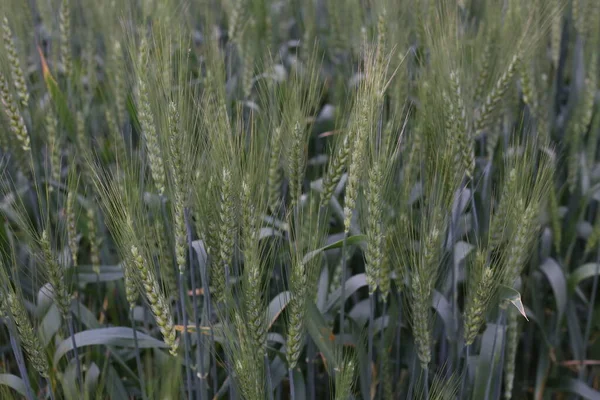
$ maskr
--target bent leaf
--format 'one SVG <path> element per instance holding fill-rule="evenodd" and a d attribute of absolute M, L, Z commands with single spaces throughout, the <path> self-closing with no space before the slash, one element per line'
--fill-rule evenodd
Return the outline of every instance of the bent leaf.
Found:
<path fill-rule="evenodd" d="M 27 397 L 27 393 L 25 384 L 21 378 L 15 375 L 11 374 L 0 374 L 0 385 L 4 385 L 9 387 L 17 392 L 24 397 Z"/>
<path fill-rule="evenodd" d="M 58 347 L 55 353 L 53 360 L 55 367 L 65 354 L 73 349 L 73 341 L 78 348 L 93 345 L 102 345 L 128 347 L 134 347 L 133 329 L 126 327 L 112 327 L 110 328 L 102 328 L 83 331 L 75 334 L 73 338 L 65 339 Z M 138 348 L 166 348 L 169 346 L 166 343 L 141 332 L 137 331 Z"/>
<path fill-rule="evenodd" d="M 520 293 L 516 290 L 508 286 L 500 285 L 499 296 L 501 301 L 508 301 L 513 304 L 524 318 L 528 320 L 526 312 L 522 302 Z"/>
<path fill-rule="evenodd" d="M 329 250 L 333 249 L 340 248 L 345 244 L 343 239 L 330 244 L 313 251 L 307 253 L 302 261 L 305 263 L 309 262 L 313 258 L 323 252 Z M 346 246 L 357 244 L 366 240 L 366 235 L 354 235 L 346 238 Z"/>
<path fill-rule="evenodd" d="M 268 307 L 268 330 L 272 327 L 278 317 L 289 302 L 291 298 L 291 292 L 287 291 L 280 293 L 272 299 Z"/>
<path fill-rule="evenodd" d="M 579 267 L 569 275 L 568 284 L 569 291 L 571 294 L 582 281 L 593 277 L 600 274 L 600 264 L 592 263 L 588 263 Z"/>

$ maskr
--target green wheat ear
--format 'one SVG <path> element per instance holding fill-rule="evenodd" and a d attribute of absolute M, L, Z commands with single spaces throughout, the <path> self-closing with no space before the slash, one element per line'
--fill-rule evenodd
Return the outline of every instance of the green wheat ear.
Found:
<path fill-rule="evenodd" d="M 9 120 L 9 126 L 12 133 L 19 144 L 22 151 L 27 155 L 30 153 L 30 141 L 29 134 L 22 115 L 10 92 L 9 86 L 4 75 L 0 72 L 0 99 L 5 114 Z"/>
<path fill-rule="evenodd" d="M 49 376 L 50 366 L 40 341 L 30 321 L 21 296 L 18 292 L 12 291 L 6 294 L 4 307 L 12 316 L 21 342 L 30 362 L 42 377 L 46 378 Z M 0 268 L 5 267 L 0 264 Z"/>
<path fill-rule="evenodd" d="M 176 333 L 170 306 L 161 289 L 155 276 L 146 259 L 140 252 L 137 246 L 131 245 L 131 261 L 136 270 L 136 274 L 140 281 L 144 291 L 144 294 L 148 302 L 165 342 L 170 348 L 170 353 L 177 356 L 178 345 L 176 338 Z"/>
<path fill-rule="evenodd" d="M 29 100 L 29 94 L 23 71 L 17 50 L 13 39 L 13 35 L 6 17 L 4 17 L 2 22 L 4 44 L 11 72 L 11 77 L 22 107 L 27 109 Z"/>

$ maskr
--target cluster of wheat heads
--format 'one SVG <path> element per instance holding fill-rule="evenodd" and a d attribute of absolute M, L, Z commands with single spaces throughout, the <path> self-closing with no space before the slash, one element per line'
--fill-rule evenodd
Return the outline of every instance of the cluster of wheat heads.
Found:
<path fill-rule="evenodd" d="M 467 0 L 183 1 L 4 0 L 0 43 L 0 214 L 0 397 L 36 399 L 145 399 L 451 399 L 548 398 L 557 393 L 589 399 L 597 398 L 600 318 L 596 305 L 600 264 L 600 178 L 597 157 L 600 117 L 597 98 L 600 33 L 600 5 L 594 0 Z"/>

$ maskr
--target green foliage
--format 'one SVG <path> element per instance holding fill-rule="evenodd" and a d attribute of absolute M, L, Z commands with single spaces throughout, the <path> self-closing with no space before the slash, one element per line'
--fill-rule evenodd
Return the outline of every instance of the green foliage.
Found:
<path fill-rule="evenodd" d="M 600 245 L 599 80 L 600 7 L 595 0 L 333 1 L 221 0 L 110 1 L 70 0 L 35 1 L 4 0 L 0 60 L 0 322 L 0 398 L 57 399 L 370 399 L 487 399 L 568 396 L 596 399 L 598 390 Z"/>

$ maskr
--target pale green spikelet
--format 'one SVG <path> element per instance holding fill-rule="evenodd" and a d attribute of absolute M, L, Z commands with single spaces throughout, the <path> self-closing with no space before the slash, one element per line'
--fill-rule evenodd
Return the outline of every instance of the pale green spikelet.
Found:
<path fill-rule="evenodd" d="M 486 255 L 484 251 L 479 250 L 473 262 L 473 268 L 469 273 L 470 277 L 464 314 L 464 339 L 466 345 L 471 345 L 474 341 L 481 327 L 485 321 L 487 306 L 487 301 L 490 297 L 494 279 L 492 269 L 486 266 Z"/>
<path fill-rule="evenodd" d="M 165 297 L 159 286 L 155 276 L 147 261 L 140 253 L 137 247 L 134 244 L 131 249 L 132 262 L 136 269 L 136 274 L 139 278 L 144 290 L 144 293 L 165 342 L 170 348 L 170 352 L 173 356 L 177 354 L 178 344 L 176 340 L 176 332 L 170 307 L 168 301 Z"/>
<path fill-rule="evenodd" d="M 338 149 L 329 166 L 327 172 L 323 178 L 323 192 L 321 196 L 321 207 L 324 207 L 328 205 L 340 180 L 341 180 L 344 170 L 347 166 L 350 155 L 352 138 L 349 132 L 347 133 Z"/>
<path fill-rule="evenodd" d="M 357 364 L 356 360 L 352 357 L 344 357 L 335 374 L 335 400 L 346 400 L 351 398 L 355 376 Z"/>
<path fill-rule="evenodd" d="M 492 53 L 494 46 L 492 39 L 491 34 L 488 34 L 487 41 L 486 39 L 482 56 L 482 60 L 475 90 L 474 98 L 478 101 L 482 98 L 484 90 L 489 79 L 489 72 L 491 68 L 490 64 L 492 60 Z"/>
<path fill-rule="evenodd" d="M 242 80 L 242 92 L 245 99 L 249 98 L 251 94 L 253 86 L 254 70 L 254 64 L 255 62 L 253 49 L 250 46 L 246 45 L 242 52 L 243 69 Z M 250 19 L 250 25 L 253 26 L 254 24 L 254 19 Z"/>
<path fill-rule="evenodd" d="M 561 0 L 552 0 L 552 4 L 553 8 L 552 12 L 551 29 L 551 53 L 553 62 L 556 68 L 560 57 L 560 53 L 562 30 L 562 19 L 561 4 Z"/>
<path fill-rule="evenodd" d="M 107 123 L 109 136 L 112 144 L 112 148 L 119 162 L 123 162 L 126 156 L 127 152 L 124 138 L 121 133 L 118 122 L 113 113 L 112 113 L 107 109 L 105 112 L 105 118 Z"/>
<path fill-rule="evenodd" d="M 71 191 L 69 191 L 67 195 L 66 206 L 67 230 L 68 244 L 71 256 L 72 263 L 73 267 L 78 265 L 78 244 L 77 231 L 75 209 L 75 199 L 77 194 Z"/>
<path fill-rule="evenodd" d="M 252 342 L 248 340 L 249 335 L 247 323 L 239 313 L 234 313 L 234 326 L 232 330 L 236 333 L 231 339 L 235 344 L 231 343 L 227 346 L 231 347 L 233 362 L 233 369 L 235 373 L 235 377 L 239 383 L 239 388 L 244 398 L 251 399 L 261 399 L 265 398 L 264 372 L 263 368 L 264 364 L 260 357 L 261 353 L 254 347 Z"/>
<path fill-rule="evenodd" d="M 514 383 L 516 362 L 519 334 L 520 334 L 518 319 L 519 315 L 517 310 L 513 307 L 510 307 L 507 311 L 507 323 L 506 336 L 507 334 L 506 344 L 504 370 L 504 398 L 508 400 L 512 399 Z"/>
<path fill-rule="evenodd" d="M 40 240 L 40 244 L 42 252 L 43 262 L 46 268 L 49 282 L 53 289 L 54 299 L 60 312 L 64 318 L 68 318 L 70 311 L 70 304 L 71 300 L 64 281 L 64 272 L 57 259 L 53 253 L 51 248 L 50 237 L 49 239 L 46 229 L 42 233 Z"/>
<path fill-rule="evenodd" d="M 280 163 L 282 142 L 281 141 L 281 130 L 279 127 L 275 129 L 271 139 L 271 145 L 269 163 L 269 171 L 268 202 L 271 213 L 276 214 L 279 210 L 281 199 L 282 175 Z"/>
<path fill-rule="evenodd" d="M 377 66 L 383 66 L 385 62 L 384 58 L 386 54 L 385 53 L 387 39 L 386 36 L 387 31 L 386 22 L 386 17 L 387 17 L 385 8 L 384 7 L 378 15 L 377 24 L 377 37 L 376 58 L 376 62 L 375 60 Z"/>
<path fill-rule="evenodd" d="M 453 119 L 454 123 L 453 136 L 452 140 L 456 142 L 458 160 L 464 171 L 463 172 L 470 181 L 473 177 L 475 163 L 474 150 L 471 141 L 469 129 L 466 118 L 466 112 L 463 101 L 463 97 L 459 78 L 457 72 L 453 71 L 450 75 L 453 94 L 452 101 L 456 105 L 453 109 L 455 116 Z"/>
<path fill-rule="evenodd" d="M 535 97 L 536 92 L 534 87 L 530 69 L 526 63 L 521 60 L 517 68 L 518 68 L 521 84 L 521 89 L 524 103 L 529 106 L 532 111 L 536 114 L 538 108 L 537 101 Z"/>
<path fill-rule="evenodd" d="M 174 187 L 174 198 L 173 202 L 175 249 L 176 260 L 180 274 L 184 274 L 186 267 L 187 235 L 187 230 L 185 220 L 185 213 L 184 192 L 185 188 L 183 158 L 182 149 L 181 134 L 179 126 L 180 120 L 179 114 L 175 103 L 171 101 L 169 104 L 169 116 L 170 140 L 172 159 L 172 168 Z"/>
<path fill-rule="evenodd" d="M 126 297 L 130 309 L 134 309 L 136 305 L 139 298 L 139 292 L 136 286 L 136 279 L 135 270 L 133 266 L 130 262 L 124 260 L 122 263 L 122 267 L 124 275 L 124 282 Z"/>
<path fill-rule="evenodd" d="M 236 43 L 238 39 L 238 33 L 240 29 L 240 21 L 241 15 L 243 11 L 242 0 L 231 0 L 229 9 L 228 14 L 228 38 L 231 42 Z"/>
<path fill-rule="evenodd" d="M 87 227 L 88 239 L 90 246 L 90 261 L 92 265 L 93 270 L 96 274 L 100 274 L 100 262 L 99 239 L 97 236 L 97 227 L 96 214 L 94 208 L 91 206 L 86 209 L 86 219 Z"/>
<path fill-rule="evenodd" d="M 48 137 L 48 141 L 50 157 L 50 174 L 53 181 L 57 183 L 61 181 L 61 171 L 62 167 L 61 152 L 61 141 L 58 134 L 57 125 L 58 123 L 56 117 L 52 108 L 49 108 L 45 117 L 45 123 Z M 50 190 L 54 189 L 54 185 L 50 185 Z"/>
<path fill-rule="evenodd" d="M 500 102 L 504 96 L 504 95 L 510 86 L 510 83 L 515 73 L 519 58 L 519 54 L 515 54 L 507 67 L 506 71 L 499 78 L 491 92 L 488 95 L 479 110 L 479 114 L 475 122 L 475 131 L 479 132 L 487 128 L 491 122 L 495 114 L 499 108 Z"/>
<path fill-rule="evenodd" d="M 382 198 L 382 191 L 383 177 L 381 167 L 377 161 L 375 161 L 369 174 L 366 197 L 368 214 L 366 230 L 367 240 L 367 248 L 365 254 L 366 263 L 365 267 L 366 277 L 370 295 L 374 294 L 377 290 L 380 279 L 379 275 L 382 268 L 384 239 L 382 229 L 382 219 L 383 215 Z M 384 299 L 386 298 L 389 291 L 389 276 L 388 282 Z"/>
<path fill-rule="evenodd" d="M 304 263 L 296 261 L 292 267 L 291 277 L 292 297 L 288 305 L 289 315 L 288 320 L 286 346 L 286 357 L 289 369 L 292 369 L 296 367 L 303 345 L 305 332 L 304 319 L 306 314 L 305 310 L 306 294 L 306 286 L 307 282 Z"/>
<path fill-rule="evenodd" d="M 226 279 L 232 272 L 231 268 L 232 264 L 235 241 L 235 205 L 233 187 L 233 178 L 229 169 L 224 168 L 222 174 L 221 199 L 221 208 L 219 218 L 220 225 L 218 229 L 218 246 L 219 250 L 218 259 L 218 264 L 213 266 L 214 271 L 211 277 L 215 289 L 214 299 L 218 302 L 224 299 L 227 288 L 227 283 Z"/>
<path fill-rule="evenodd" d="M 431 359 L 431 333 L 430 318 L 431 284 L 428 277 L 423 277 L 418 273 L 413 273 L 411 277 L 410 289 L 411 297 L 411 325 L 413 330 L 413 334 L 417 348 L 417 354 L 423 368 L 426 369 Z"/>
<path fill-rule="evenodd" d="M 530 245 L 533 239 L 536 228 L 538 213 L 538 205 L 534 203 L 530 204 L 524 209 L 523 204 L 521 200 L 515 209 L 519 210 L 524 210 L 520 223 L 518 225 L 510 246 L 507 250 L 506 263 L 506 269 L 504 283 L 506 285 L 512 287 L 515 281 L 519 276 L 528 258 Z"/>
<path fill-rule="evenodd" d="M 0 101 L 2 102 L 3 110 L 9 121 L 10 129 L 20 146 L 20 147 L 24 153 L 29 154 L 30 150 L 30 140 L 28 131 L 23 118 L 9 90 L 9 87 L 4 75 L 0 72 Z"/>
<path fill-rule="evenodd" d="M 432 337 L 432 322 L 430 312 L 431 303 L 438 265 L 439 249 L 439 243 L 442 236 L 441 226 L 442 216 L 439 210 L 434 210 L 432 214 L 426 231 L 424 231 L 424 237 L 421 244 L 421 254 L 414 260 L 417 264 L 413 268 L 410 275 L 409 294 L 410 292 L 410 309 L 411 325 L 413 330 L 413 334 L 417 348 L 417 354 L 423 368 L 426 369 L 431 359 Z"/>
<path fill-rule="evenodd" d="M 86 128 L 85 123 L 86 121 L 84 113 L 79 109 L 76 113 L 76 127 L 77 142 L 82 153 L 88 149 L 88 136 L 86 132 Z"/>
<path fill-rule="evenodd" d="M 8 61 L 10 67 L 11 77 L 22 107 L 27 109 L 29 98 L 29 94 L 26 83 L 18 52 L 17 52 L 13 38 L 12 32 L 8 23 L 8 19 L 4 16 L 3 21 L 3 35 L 4 45 Z"/>
<path fill-rule="evenodd" d="M 350 163 L 348 171 L 348 181 L 345 194 L 344 215 L 344 223 L 345 233 L 349 232 L 352 218 L 356 203 L 366 161 L 366 149 L 369 132 L 368 110 L 369 106 L 366 98 L 361 98 L 358 113 L 357 133 L 353 134 L 354 142 L 352 146 L 352 150 Z"/>
<path fill-rule="evenodd" d="M 587 76 L 585 80 L 585 90 L 584 90 L 581 108 L 581 124 L 582 136 L 586 132 L 592 120 L 594 108 L 594 102 L 597 89 L 597 57 L 592 57 L 588 65 Z"/>
<path fill-rule="evenodd" d="M 59 12 L 59 23 L 60 45 L 60 62 L 62 65 L 64 72 L 67 76 L 71 74 L 72 66 L 71 67 L 72 61 L 70 48 L 71 32 L 70 9 L 69 0 L 62 0 Z"/>
<path fill-rule="evenodd" d="M 9 293 L 6 298 L 7 307 L 12 315 L 18 332 L 21 343 L 31 363 L 42 377 L 48 377 L 50 367 L 40 341 L 36 334 L 27 314 L 24 304 L 18 295 L 14 293 Z"/>
<path fill-rule="evenodd" d="M 517 172 L 515 169 L 511 169 L 503 185 L 498 207 L 494 215 L 490 229 L 489 241 L 488 246 L 490 250 L 497 249 L 507 238 L 506 232 L 512 227 L 507 225 L 507 221 L 512 221 L 511 214 L 514 210 L 511 203 L 512 193 L 515 193 L 517 180 Z"/>
<path fill-rule="evenodd" d="M 289 158 L 289 175 L 290 197 L 291 207 L 295 206 L 300 198 L 304 174 L 305 162 L 303 131 L 298 121 L 296 121 L 293 130 L 288 158 Z"/>
<path fill-rule="evenodd" d="M 120 42 L 118 40 L 114 42 L 112 56 L 112 62 L 114 70 L 114 93 L 117 112 L 117 120 L 120 125 L 124 123 L 127 108 L 126 103 L 126 84 L 125 86 L 126 78 L 125 74 L 126 70 L 126 67 Z"/>
<path fill-rule="evenodd" d="M 262 353 L 266 350 L 266 325 L 267 325 L 262 298 L 263 294 L 262 286 L 260 253 L 258 246 L 258 238 L 259 222 L 256 209 L 253 203 L 248 182 L 246 180 L 242 183 L 243 201 L 243 236 L 244 258 L 244 295 L 247 319 L 248 319 L 248 328 L 255 347 Z"/>
<path fill-rule="evenodd" d="M 138 97 L 139 117 L 140 123 L 145 141 L 148 156 L 148 160 L 154 183 L 159 195 L 163 195 L 165 188 L 165 169 L 159 143 L 159 139 L 154 120 L 154 116 L 151 108 L 147 83 L 144 77 L 139 77 L 138 82 L 139 99 Z M 145 64 L 148 51 L 146 41 L 142 40 L 140 47 L 140 60 L 142 66 Z"/>

